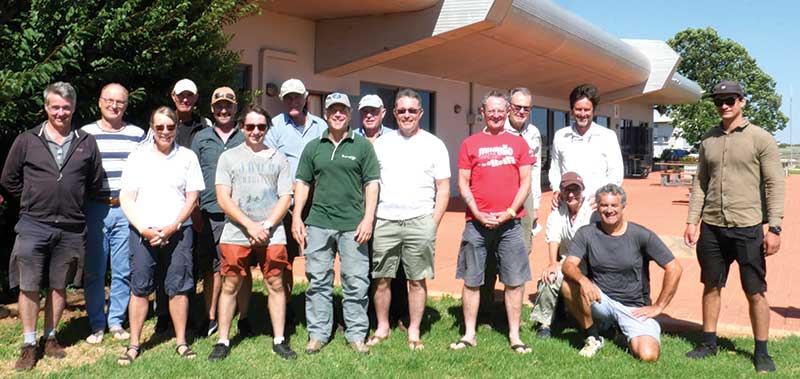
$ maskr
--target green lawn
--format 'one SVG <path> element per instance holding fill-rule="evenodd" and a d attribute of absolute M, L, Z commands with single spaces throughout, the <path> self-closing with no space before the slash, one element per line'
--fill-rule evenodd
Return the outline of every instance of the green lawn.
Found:
<path fill-rule="evenodd" d="M 518 355 L 510 350 L 502 330 L 503 322 L 495 321 L 495 328 L 480 327 L 477 347 L 457 352 L 447 350 L 447 345 L 459 338 L 461 308 L 459 302 L 450 298 L 429 301 L 424 323 L 425 351 L 412 352 L 407 348 L 405 334 L 398 329 L 385 343 L 373 348 L 370 356 L 362 357 L 347 348 L 341 331 L 318 355 L 309 356 L 302 352 L 307 336 L 303 323 L 299 324 L 290 344 L 300 353 L 296 361 L 283 361 L 271 354 L 271 338 L 266 334 L 265 297 L 256 291 L 250 316 L 261 335 L 240 341 L 235 340 L 231 355 L 225 361 L 212 363 L 205 360 L 216 338 L 195 340 L 193 346 L 199 357 L 192 361 L 179 359 L 173 350 L 174 341 L 146 342 L 144 353 L 129 367 L 117 367 L 115 358 L 123 352 L 124 344 L 112 340 L 109 334 L 100 346 L 91 346 L 82 341 L 86 335 L 87 321 L 83 316 L 62 325 L 59 335 L 60 341 L 72 345 L 68 350 L 68 358 L 60 362 L 49 359 L 42 360 L 32 372 L 19 374 L 20 377 L 104 378 L 109 377 L 143 378 L 158 377 L 205 377 L 228 378 L 268 377 L 285 378 L 347 378 L 354 377 L 377 378 L 427 377 L 434 378 L 506 378 L 541 377 L 564 378 L 580 377 L 611 378 L 625 377 L 692 378 L 734 378 L 756 376 L 749 358 L 754 345 L 750 338 L 721 339 L 722 350 L 716 358 L 700 361 L 691 361 L 683 357 L 697 337 L 693 334 L 663 336 L 663 357 L 655 364 L 644 364 L 632 358 L 625 349 L 609 341 L 594 359 L 585 359 L 576 354 L 582 343 L 575 330 L 567 329 L 562 335 L 546 340 L 537 340 L 529 322 L 524 325 L 523 339 L 534 349 L 532 354 Z M 769 345 L 778 367 L 777 377 L 800 378 L 800 338 L 793 337 L 774 341 Z M 19 322 L 4 319 L 0 325 L 0 377 L 17 376 L 12 370 L 21 339 Z M 298 294 L 291 305 L 301 314 L 302 292 Z M 154 321 L 149 319 L 146 329 L 148 334 L 152 332 Z"/>

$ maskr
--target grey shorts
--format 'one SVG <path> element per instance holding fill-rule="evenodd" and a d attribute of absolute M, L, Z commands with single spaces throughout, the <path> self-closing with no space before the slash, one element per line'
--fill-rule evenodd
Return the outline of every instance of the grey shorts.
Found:
<path fill-rule="evenodd" d="M 655 319 L 649 318 L 644 320 L 634 317 L 631 312 L 637 307 L 628 307 L 610 298 L 600 290 L 601 301 L 599 303 L 595 301 L 591 305 L 593 321 L 602 326 L 609 326 L 612 324 L 617 324 L 629 343 L 633 338 L 641 336 L 649 336 L 655 338 L 660 343 L 660 337 L 661 329 L 659 324 Z"/>
<path fill-rule="evenodd" d="M 437 226 L 431 214 L 429 214 L 406 220 L 394 220 L 378 219 L 373 234 L 372 247 L 373 251 L 372 260 L 372 278 L 394 278 L 401 263 L 409 280 L 433 279 L 434 275 L 434 255 Z"/>
<path fill-rule="evenodd" d="M 130 282 L 131 291 L 135 296 L 142 297 L 148 296 L 154 292 L 157 284 L 163 283 L 163 287 L 166 294 L 171 297 L 190 291 L 194 288 L 192 249 L 193 234 L 190 226 L 183 226 L 171 236 L 167 245 L 159 247 L 151 247 L 135 229 L 131 228 L 129 238 L 130 264 L 131 275 Z"/>
<path fill-rule="evenodd" d="M 194 232 L 194 272 L 196 276 L 201 276 L 211 272 L 215 273 L 220 271 L 220 256 L 219 243 L 225 222 L 225 216 L 221 213 L 210 213 L 202 211 L 203 228 L 201 233 Z"/>
<path fill-rule="evenodd" d="M 80 282 L 80 264 L 85 254 L 86 244 L 86 233 L 85 226 L 70 228 L 61 228 L 37 221 L 22 214 L 14 229 L 17 234 L 10 262 L 9 278 L 11 288 L 19 286 L 21 291 L 38 291 L 44 288 L 63 289 L 69 284 Z"/>
<path fill-rule="evenodd" d="M 505 285 L 514 287 L 522 285 L 527 281 L 531 280 L 531 271 L 528 256 L 528 250 L 525 245 L 519 219 L 514 219 L 495 229 L 487 229 L 477 221 L 473 220 L 466 223 L 462 238 L 457 264 L 456 279 L 464 279 L 464 284 L 469 287 L 478 287 L 483 285 L 488 254 L 493 254 L 496 259 L 500 281 Z"/>

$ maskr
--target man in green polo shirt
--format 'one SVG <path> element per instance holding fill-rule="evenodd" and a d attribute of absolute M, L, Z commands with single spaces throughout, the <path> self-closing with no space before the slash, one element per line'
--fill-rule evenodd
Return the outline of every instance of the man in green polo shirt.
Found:
<path fill-rule="evenodd" d="M 305 349 L 308 354 L 317 353 L 329 341 L 333 323 L 333 289 L 335 252 L 339 251 L 341 263 L 341 279 L 343 290 L 343 313 L 346 326 L 345 336 L 351 348 L 361 354 L 369 354 L 369 349 L 364 342 L 369 326 L 367 314 L 369 279 L 368 241 L 371 237 L 378 195 L 380 172 L 378 162 L 371 143 L 365 138 L 347 129 L 351 116 L 351 107 L 347 94 L 331 93 L 325 100 L 325 116 L 329 127 L 319 138 L 308 143 L 304 149 L 297 168 L 292 227 L 292 235 L 299 244 L 305 245 L 305 270 L 309 284 L 306 294 L 306 315 L 309 340 Z M 301 219 L 301 211 L 306 203 L 311 186 L 314 186 L 314 196 L 309 214 L 305 221 Z"/>

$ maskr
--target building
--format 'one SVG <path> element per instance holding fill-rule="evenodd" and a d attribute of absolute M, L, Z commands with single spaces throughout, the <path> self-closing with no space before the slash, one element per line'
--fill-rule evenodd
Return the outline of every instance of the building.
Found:
<path fill-rule="evenodd" d="M 671 118 L 654 110 L 653 119 L 653 158 L 659 158 L 665 149 L 675 149 L 690 150 L 691 147 L 687 141 L 681 137 L 681 129 L 673 127 Z"/>
<path fill-rule="evenodd" d="M 293 77 L 302 79 L 310 91 L 309 109 L 316 114 L 320 113 L 324 96 L 335 91 L 347 93 L 354 100 L 367 93 L 378 93 L 391 110 L 394 94 L 400 88 L 414 88 L 423 95 L 426 112 L 422 126 L 439 136 L 449 148 L 453 168 L 461 141 L 482 126 L 478 110 L 482 96 L 489 90 L 526 86 L 535 94 L 532 120 L 543 136 L 544 182 L 549 162 L 549 145 L 555 130 L 569 125 L 568 94 L 579 83 L 594 83 L 601 92 L 601 103 L 597 110 L 597 122 L 618 132 L 627 161 L 626 168 L 634 174 L 638 166 L 652 160 L 651 126 L 653 121 L 652 105 L 696 102 L 703 93 L 698 85 L 675 72 L 680 57 L 662 41 L 621 40 L 547 0 L 359 0 L 272 0 L 263 5 L 263 14 L 244 19 L 225 29 L 233 36 L 228 48 L 240 53 L 243 65 L 241 88 L 266 90 L 255 100 L 275 114 L 281 109 L 275 90 L 284 80 Z M 452 192 L 458 193 L 454 174 Z M 386 122 L 391 126 L 394 120 L 388 116 Z"/>

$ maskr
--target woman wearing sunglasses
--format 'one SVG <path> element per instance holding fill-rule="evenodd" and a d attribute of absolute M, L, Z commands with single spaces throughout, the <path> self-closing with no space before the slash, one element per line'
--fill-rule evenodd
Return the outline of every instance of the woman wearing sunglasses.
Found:
<path fill-rule="evenodd" d="M 198 192 L 205 188 L 197 156 L 189 149 L 175 144 L 177 117 L 174 111 L 168 107 L 160 107 L 152 113 L 150 120 L 151 137 L 130 155 L 121 179 L 120 204 L 130 224 L 130 237 L 131 299 L 129 306 L 129 316 L 131 337 L 130 344 L 123 355 L 118 358 L 118 365 L 128 365 L 140 355 L 140 342 L 142 327 L 148 311 L 148 296 L 154 292 L 157 286 L 163 286 L 169 298 L 169 309 L 176 337 L 176 352 L 183 358 L 195 358 L 196 354 L 187 344 L 185 335 L 188 309 L 188 299 L 187 292 L 193 289 L 192 264 L 192 239 L 190 214 L 197 201 Z"/>

